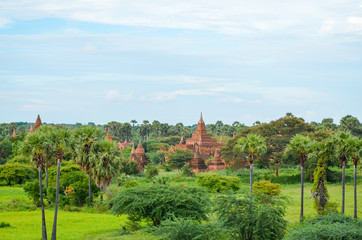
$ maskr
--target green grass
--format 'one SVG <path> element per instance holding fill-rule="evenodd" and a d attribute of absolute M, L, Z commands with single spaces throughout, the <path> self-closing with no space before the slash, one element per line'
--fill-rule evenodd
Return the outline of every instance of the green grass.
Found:
<path fill-rule="evenodd" d="M 122 235 L 121 226 L 126 219 L 125 215 L 120 217 L 109 214 L 94 213 L 88 208 L 82 208 L 80 212 L 67 212 L 60 209 L 58 219 L 57 237 L 61 240 L 76 239 L 105 239 L 109 240 L 114 239 L 133 240 L 153 240 L 158 238 L 143 232 L 137 232 L 132 235 Z M 36 211 L 19 211 L 19 209 L 11 210 L 11 204 L 6 211 L 0 209 L 0 222 L 4 222 L 9 223 L 12 227 L 0 229 L 0 240 L 11 239 L 37 240 L 41 238 L 41 211 L 39 207 Z M 281 184 L 282 195 L 288 197 L 286 216 L 290 226 L 297 224 L 299 222 L 300 208 L 300 184 Z M 21 187 L 16 187 L 0 186 L 0 205 L 10 204 L 15 199 L 20 199 L 25 202 L 31 202 Z M 171 184 L 194 186 L 196 185 L 196 178 L 183 177 L 180 172 L 163 172 L 159 175 L 168 177 Z M 312 183 L 305 183 L 304 194 L 304 217 L 311 218 L 317 214 L 313 206 L 313 200 L 310 193 L 312 187 Z M 328 189 L 330 196 L 330 201 L 339 203 L 337 211 L 341 211 L 341 193 L 342 189 L 341 184 L 328 184 Z M 346 184 L 346 201 L 345 214 L 349 216 L 353 216 L 353 183 L 350 182 Z M 46 210 L 47 230 L 48 236 L 50 239 L 53 220 L 53 207 Z M 362 206 L 362 176 L 360 170 L 358 173 L 358 206 Z M 298 173 L 299 169 L 283 169 L 279 171 L 280 175 L 292 175 Z M 258 170 L 254 173 L 258 175 L 273 174 L 272 170 Z M 246 180 L 249 174 L 249 170 L 245 170 L 239 173 L 240 178 Z M 249 190 L 249 183 L 241 181 L 241 189 Z M 362 208 L 358 207 L 358 214 L 360 220 L 362 217 Z M 345 173 L 352 176 L 352 169 L 348 169 Z M 213 193 L 210 197 L 215 198 L 219 194 Z M 225 170 L 220 172 L 225 175 Z M 110 186 L 116 189 L 114 185 Z M 145 179 L 138 179 L 142 181 Z"/>

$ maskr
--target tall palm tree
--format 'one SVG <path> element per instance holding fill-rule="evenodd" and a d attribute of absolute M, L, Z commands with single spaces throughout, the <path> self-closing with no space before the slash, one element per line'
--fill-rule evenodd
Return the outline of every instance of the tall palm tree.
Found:
<path fill-rule="evenodd" d="M 341 166 L 342 166 L 342 206 L 341 210 L 342 214 L 344 214 L 345 206 L 345 165 L 350 155 L 352 148 L 351 150 L 350 144 L 351 134 L 348 132 L 338 132 L 334 137 L 333 141 L 335 145 L 335 153 L 338 158 L 339 158 Z"/>
<path fill-rule="evenodd" d="M 91 166 L 90 170 L 92 174 L 94 180 L 96 184 L 101 190 L 100 201 L 103 202 L 103 192 L 110 184 L 113 178 L 119 174 L 120 168 L 120 154 L 116 146 L 108 141 L 104 140 L 100 140 L 92 145 L 92 149 L 90 159 Z"/>
<path fill-rule="evenodd" d="M 47 239 L 45 216 L 43 196 L 42 173 L 43 168 L 44 170 L 45 164 L 44 151 L 46 138 L 44 133 L 40 131 L 37 131 L 32 134 L 28 135 L 27 135 L 24 141 L 22 146 L 22 150 L 25 154 L 29 154 L 31 155 L 31 159 L 35 164 L 38 169 L 39 179 L 39 186 L 40 196 L 42 215 L 42 239 L 45 240 Z"/>
<path fill-rule="evenodd" d="M 56 239 L 57 217 L 58 213 L 59 195 L 59 187 L 60 169 L 61 163 L 64 158 L 64 153 L 66 148 L 69 146 L 71 134 L 69 130 L 66 128 L 63 128 L 59 129 L 55 129 L 51 132 L 50 137 L 50 141 L 52 142 L 53 148 L 54 153 L 55 151 L 55 156 L 57 163 L 56 187 L 55 211 L 54 218 L 52 233 L 52 240 Z"/>
<path fill-rule="evenodd" d="M 307 161 L 307 157 L 309 153 L 311 150 L 311 145 L 312 141 L 309 137 L 298 134 L 297 133 L 290 141 L 285 150 L 285 154 L 297 154 L 300 162 L 301 168 L 301 204 L 300 217 L 300 221 L 304 220 L 303 219 L 304 201 L 304 170 L 305 162 Z"/>
<path fill-rule="evenodd" d="M 102 134 L 102 130 L 94 126 L 82 126 L 73 131 L 72 142 L 72 146 L 76 163 L 80 165 L 83 171 L 88 175 L 89 179 L 89 199 L 91 205 L 93 200 L 92 195 L 92 178 L 90 168 L 90 156 L 92 144 L 97 141 L 101 134 Z"/>
<path fill-rule="evenodd" d="M 133 138 L 135 137 L 135 124 L 137 124 L 137 121 L 136 120 L 132 120 L 130 121 L 132 124 Z"/>
<path fill-rule="evenodd" d="M 350 146 L 351 159 L 354 165 L 354 219 L 357 219 L 357 175 L 356 177 L 357 167 L 358 163 L 362 156 L 362 139 L 361 139 L 357 137 L 351 137 L 348 142 L 349 148 Z"/>
<path fill-rule="evenodd" d="M 253 164 L 254 162 L 258 157 L 266 152 L 267 148 L 265 141 L 265 139 L 261 136 L 257 134 L 249 134 L 244 138 L 239 138 L 234 148 L 237 151 L 242 152 L 248 154 L 248 158 L 250 165 L 250 194 L 252 198 L 253 188 Z"/>

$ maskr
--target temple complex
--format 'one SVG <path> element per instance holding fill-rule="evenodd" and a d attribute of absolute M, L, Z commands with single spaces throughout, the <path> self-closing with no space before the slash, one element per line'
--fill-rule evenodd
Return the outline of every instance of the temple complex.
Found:
<path fill-rule="evenodd" d="M 109 129 L 107 129 L 107 135 L 105 136 L 105 140 L 107 140 L 112 143 L 113 141 L 113 140 L 109 133 Z"/>
<path fill-rule="evenodd" d="M 150 162 L 149 161 L 145 154 L 145 151 L 140 141 L 137 147 L 137 149 L 135 149 L 134 145 L 132 146 L 131 155 L 131 161 L 135 161 L 137 163 L 139 171 L 143 171 L 145 166 L 146 165 Z"/>
<path fill-rule="evenodd" d="M 200 172 L 208 170 L 205 162 L 210 156 L 214 156 L 215 152 L 220 152 L 220 147 L 223 146 L 221 138 L 219 143 L 217 143 L 217 140 L 211 137 L 211 135 L 206 132 L 206 127 L 201 113 L 200 119 L 198 123 L 196 131 L 191 138 L 186 139 L 186 141 L 182 138 L 179 144 L 175 145 L 175 148 L 182 149 L 188 149 L 194 151 L 194 158 L 190 162 L 190 167 L 192 167 L 195 172 Z M 221 169 L 214 169 L 216 170 L 225 169 L 225 163 L 223 168 L 219 167 Z"/>
<path fill-rule="evenodd" d="M 123 143 L 119 142 L 118 143 L 119 151 L 122 151 L 122 149 L 133 144 L 133 142 L 129 143 L 126 138 L 125 141 Z"/>

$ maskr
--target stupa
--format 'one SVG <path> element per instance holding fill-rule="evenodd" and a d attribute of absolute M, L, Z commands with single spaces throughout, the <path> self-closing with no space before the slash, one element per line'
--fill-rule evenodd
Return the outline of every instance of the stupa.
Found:
<path fill-rule="evenodd" d="M 132 146 L 131 155 L 131 161 L 135 161 L 137 163 L 139 171 L 143 171 L 145 166 L 149 163 L 149 161 L 145 154 L 145 151 L 141 143 L 141 141 L 140 140 L 136 150 L 134 147 L 134 145 Z"/>
<path fill-rule="evenodd" d="M 214 158 L 210 161 L 209 161 L 208 165 L 208 169 L 209 171 L 213 171 L 225 169 L 225 163 L 221 160 L 220 155 L 220 151 L 218 150 L 216 150 L 214 156 Z"/>
<path fill-rule="evenodd" d="M 15 138 L 16 136 L 15 128 L 14 127 L 12 137 Z"/>
<path fill-rule="evenodd" d="M 197 126 L 196 132 L 192 136 L 192 137 L 185 140 L 181 139 L 180 144 L 175 145 L 175 148 L 182 149 L 188 149 L 194 151 L 194 158 L 190 162 L 190 167 L 192 167 L 195 172 L 205 171 L 207 168 L 205 161 L 211 156 L 213 156 L 216 150 L 219 151 L 221 146 L 223 146 L 222 141 L 219 143 L 217 143 L 217 140 L 211 137 L 211 135 L 207 133 L 205 123 L 201 114 L 200 119 Z"/>
<path fill-rule="evenodd" d="M 123 143 L 119 142 L 118 143 L 119 151 L 122 151 L 122 149 L 133 144 L 133 142 L 129 143 L 126 138 L 125 141 Z"/>
<path fill-rule="evenodd" d="M 42 124 L 42 122 L 40 118 L 40 115 L 38 114 L 36 121 L 33 128 L 32 124 L 31 127 L 29 131 L 29 135 L 30 134 L 36 131 L 36 129 L 40 127 Z"/>
<path fill-rule="evenodd" d="M 109 129 L 107 129 L 107 136 L 106 134 L 105 139 L 112 143 L 113 141 L 113 140 L 109 132 Z"/>

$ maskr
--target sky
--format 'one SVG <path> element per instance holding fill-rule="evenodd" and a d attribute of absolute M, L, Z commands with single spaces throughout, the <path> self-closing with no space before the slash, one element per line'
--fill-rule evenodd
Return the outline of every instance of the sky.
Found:
<path fill-rule="evenodd" d="M 250 125 L 257 121 L 266 122 L 280 118 L 289 112 L 308 121 L 320 121 L 324 118 L 333 118 L 335 123 L 348 114 L 356 117 L 362 122 L 362 1 L 342 0 L 314 1 L 262 0 L 245 1 L 235 0 L 185 0 L 179 1 L 151 0 L 36 0 L 0 0 L 0 122 L 34 122 L 38 113 L 46 123 L 89 123 L 104 124 L 111 121 L 128 122 L 134 118 L 140 123 L 144 120 L 166 122 L 172 124 L 179 122 L 189 125 L 197 123 L 201 111 L 206 124 L 219 120 L 229 124 L 235 121 Z"/>

